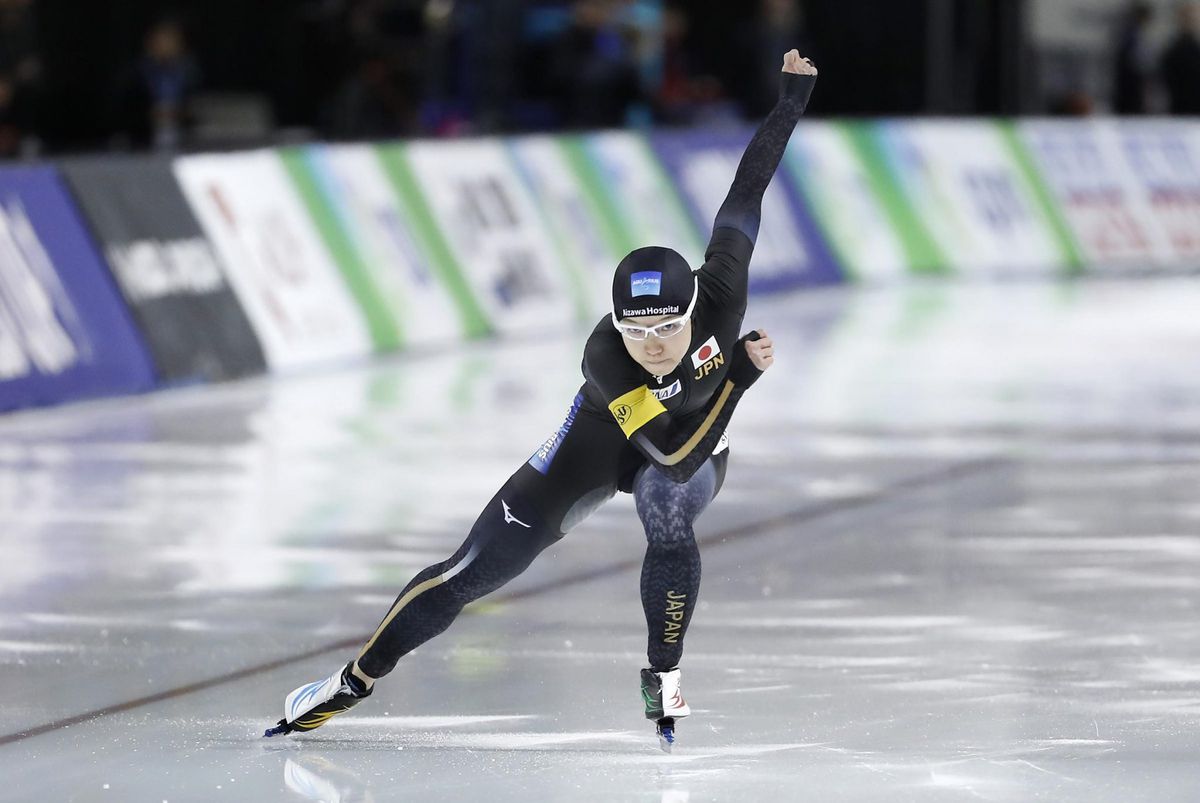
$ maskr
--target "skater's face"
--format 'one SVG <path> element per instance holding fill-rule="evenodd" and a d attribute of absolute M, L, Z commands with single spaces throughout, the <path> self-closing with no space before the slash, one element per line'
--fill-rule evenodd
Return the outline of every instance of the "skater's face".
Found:
<path fill-rule="evenodd" d="M 652 331 L 641 340 L 623 334 L 622 340 L 630 357 L 648 372 L 656 376 L 663 376 L 674 370 L 686 354 L 691 338 L 692 324 L 690 318 L 684 320 L 681 328 L 669 327 L 669 334 Z M 665 322 L 679 320 L 679 316 L 661 315 L 624 318 L 619 321 L 620 324 L 630 324 L 640 327 L 652 327 Z"/>

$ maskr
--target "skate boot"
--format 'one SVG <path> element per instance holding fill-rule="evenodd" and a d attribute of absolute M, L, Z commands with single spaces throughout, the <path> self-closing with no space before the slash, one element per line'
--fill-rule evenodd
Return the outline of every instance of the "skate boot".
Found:
<path fill-rule="evenodd" d="M 277 726 L 266 730 L 264 735 L 268 737 L 300 731 L 310 731 L 322 725 L 334 716 L 348 710 L 370 695 L 373 689 L 366 689 L 361 681 L 351 675 L 352 661 L 328 678 L 303 685 L 287 695 L 285 702 L 285 717 L 279 721 Z"/>
<path fill-rule="evenodd" d="M 690 715 L 690 708 L 682 696 L 680 686 L 680 670 L 676 668 L 667 672 L 656 672 L 649 668 L 641 670 L 641 691 L 647 719 L 655 720 L 661 748 L 669 753 L 675 741 L 675 720 Z"/>

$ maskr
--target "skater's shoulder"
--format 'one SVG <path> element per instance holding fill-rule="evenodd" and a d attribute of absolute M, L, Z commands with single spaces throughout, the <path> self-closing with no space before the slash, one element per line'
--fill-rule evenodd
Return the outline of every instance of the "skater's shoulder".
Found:
<path fill-rule="evenodd" d="M 592 330 L 585 343 L 583 351 L 583 356 L 585 364 L 597 359 L 627 358 L 620 334 L 613 325 L 609 315 L 605 315 Z"/>

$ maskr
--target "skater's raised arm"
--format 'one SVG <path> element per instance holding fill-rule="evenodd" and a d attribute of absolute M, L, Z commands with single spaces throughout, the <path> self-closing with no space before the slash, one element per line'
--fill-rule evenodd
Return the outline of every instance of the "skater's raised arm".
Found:
<path fill-rule="evenodd" d="M 779 100 L 757 131 L 744 152 L 728 194 L 718 211 L 702 269 L 730 298 L 737 297 L 739 287 L 744 291 L 750 258 L 759 228 L 763 195 L 776 170 L 795 127 L 806 108 L 816 81 L 817 70 L 809 60 L 801 58 L 797 50 L 791 50 L 785 56 L 781 75 Z"/>

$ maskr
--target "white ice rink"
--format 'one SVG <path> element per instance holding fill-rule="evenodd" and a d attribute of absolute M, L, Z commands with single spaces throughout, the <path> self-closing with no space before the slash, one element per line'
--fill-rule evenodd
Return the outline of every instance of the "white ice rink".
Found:
<path fill-rule="evenodd" d="M 355 368 L 0 417 L 0 801 L 655 801 L 1198 801 L 1200 788 L 1200 279 L 821 291 L 753 304 L 746 324 L 765 326 L 778 342 L 778 363 L 744 399 L 731 428 L 732 454 L 726 487 L 698 524 L 705 576 L 682 667 L 693 716 L 681 722 L 675 754 L 661 754 L 638 697 L 645 636 L 637 582 L 643 538 L 628 496 L 613 501 L 494 596 L 470 608 L 448 632 L 407 657 L 362 706 L 305 737 L 262 739 L 289 689 L 332 672 L 370 632 L 413 572 L 452 553 L 491 492 L 558 426 L 579 383 L 581 333 L 390 359 Z"/>

